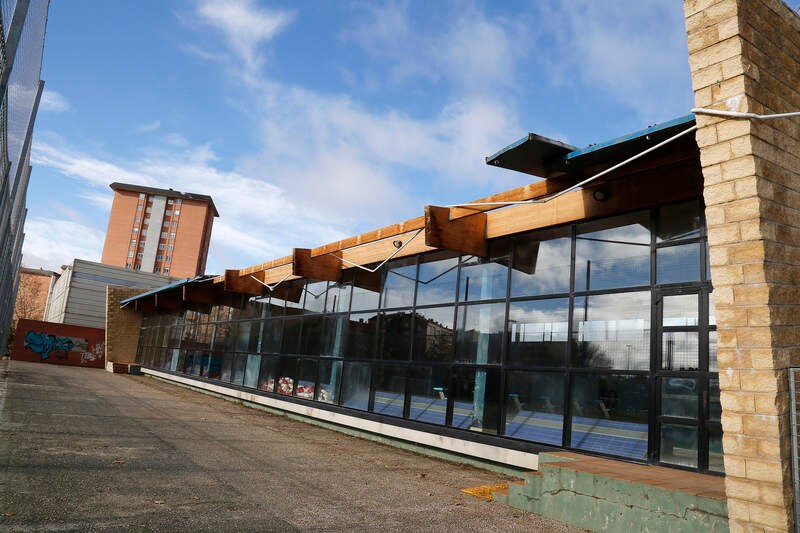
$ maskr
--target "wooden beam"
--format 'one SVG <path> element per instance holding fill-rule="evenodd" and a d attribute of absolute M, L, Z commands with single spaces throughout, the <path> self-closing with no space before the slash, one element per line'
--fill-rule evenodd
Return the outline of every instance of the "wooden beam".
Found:
<path fill-rule="evenodd" d="M 216 286 L 209 282 L 206 282 L 201 285 L 183 285 L 182 290 L 182 298 L 184 302 L 207 304 L 213 304 L 217 293 Z"/>
<path fill-rule="evenodd" d="M 508 202 L 523 201 L 541 198 L 560 192 L 580 181 L 575 179 L 556 181 L 549 180 L 542 180 L 496 194 L 485 197 L 474 201 L 475 203 L 492 202 Z M 473 215 L 477 213 L 489 211 L 503 207 L 502 205 L 493 205 L 489 206 L 478 206 L 456 207 L 452 208 L 450 215 L 450 220 Z"/>
<path fill-rule="evenodd" d="M 261 273 L 255 275 L 266 284 L 272 285 L 279 282 L 289 281 L 297 278 L 297 276 L 293 275 L 293 263 L 290 263 L 264 271 Z"/>
<path fill-rule="evenodd" d="M 265 288 L 261 284 L 249 277 L 249 275 L 242 277 L 239 276 L 239 270 L 226 270 L 225 273 L 224 290 L 227 292 L 234 292 L 258 296 L 263 294 Z"/>
<path fill-rule="evenodd" d="M 154 306 L 160 310 L 173 310 L 182 308 L 183 303 L 182 300 L 181 293 L 175 290 L 169 290 L 171 291 L 158 292 L 153 295 L 153 300 Z"/>
<path fill-rule="evenodd" d="M 476 213 L 470 216 L 451 220 L 451 208 L 427 205 L 425 209 L 425 241 L 426 245 L 441 249 L 483 257 L 488 254 L 488 244 L 486 238 L 486 230 L 487 218 L 486 213 Z"/>
<path fill-rule="evenodd" d="M 296 276 L 323 281 L 327 281 L 340 282 L 342 274 L 342 264 L 340 260 L 336 255 L 330 254 L 326 254 L 315 257 L 311 257 L 311 249 L 303 248 L 293 248 L 293 265 L 292 274 Z"/>
<path fill-rule="evenodd" d="M 290 264 L 293 260 L 293 256 L 287 256 L 256 265 L 239 270 L 240 276 L 244 276 L 257 273 L 262 271 L 271 269 L 275 267 Z"/>
<path fill-rule="evenodd" d="M 424 217 L 419 217 L 388 226 L 352 237 L 337 241 L 312 249 L 311 254 L 313 258 L 322 255 L 332 252 L 354 247 L 367 243 L 406 233 L 410 231 L 421 229 L 425 226 L 425 221 Z"/>
<path fill-rule="evenodd" d="M 348 249 L 342 250 L 342 257 L 353 263 L 366 266 L 372 264 L 381 262 L 398 250 L 392 243 L 393 240 L 400 240 L 405 243 L 414 236 L 415 232 L 396 236 L 396 239 L 387 239 Z M 429 251 L 437 250 L 437 248 L 426 245 L 423 235 L 418 235 L 413 241 L 409 243 L 393 257 L 398 258 L 405 257 Z M 343 268 L 351 268 L 351 265 L 344 263 Z"/>

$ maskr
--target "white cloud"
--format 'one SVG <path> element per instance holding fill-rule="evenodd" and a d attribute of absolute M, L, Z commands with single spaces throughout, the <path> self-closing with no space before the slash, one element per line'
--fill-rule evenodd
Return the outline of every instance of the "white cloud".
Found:
<path fill-rule="evenodd" d="M 39 106 L 39 109 L 46 112 L 67 112 L 72 110 L 72 106 L 63 95 L 55 91 L 45 89 L 42 93 Z"/>
<path fill-rule="evenodd" d="M 71 263 L 74 258 L 79 258 L 94 261 L 99 261 L 104 239 L 104 232 L 93 227 L 70 220 L 40 217 L 33 217 L 26 220 L 25 231 L 26 235 L 23 247 L 23 260 L 25 264 L 35 268 L 41 267 L 52 270 L 58 271 L 61 265 Z"/>
<path fill-rule="evenodd" d="M 175 132 L 171 132 L 163 136 L 162 140 L 166 144 L 170 146 L 181 148 L 187 147 L 191 144 L 186 137 L 179 133 Z"/>
<path fill-rule="evenodd" d="M 136 130 L 141 133 L 146 133 L 154 131 L 160 128 L 161 124 L 160 120 L 153 120 L 153 121 L 145 123 L 137 127 Z"/>

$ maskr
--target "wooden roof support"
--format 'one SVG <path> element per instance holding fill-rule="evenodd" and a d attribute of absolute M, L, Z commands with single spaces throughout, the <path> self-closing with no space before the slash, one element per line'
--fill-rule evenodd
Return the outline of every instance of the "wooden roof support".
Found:
<path fill-rule="evenodd" d="M 235 292 L 252 295 L 259 296 L 263 294 L 265 287 L 247 275 L 248 276 L 239 277 L 239 270 L 226 270 L 225 273 L 224 290 L 228 292 Z"/>
<path fill-rule="evenodd" d="M 488 254 L 488 244 L 486 239 L 487 213 L 479 212 L 467 217 L 451 219 L 451 208 L 427 205 L 425 209 L 425 244 L 432 247 L 442 249 L 484 257 Z"/>
<path fill-rule="evenodd" d="M 216 293 L 216 286 L 212 283 L 205 283 L 201 285 L 183 285 L 182 290 L 182 298 L 184 302 L 198 303 L 203 304 L 214 304 Z"/>
<path fill-rule="evenodd" d="M 173 310 L 182 308 L 182 299 L 180 295 L 177 291 L 171 291 L 167 292 L 154 293 L 153 297 L 153 303 L 156 308 L 160 310 Z"/>
<path fill-rule="evenodd" d="M 302 248 L 293 248 L 293 263 L 292 274 L 296 276 L 325 281 L 340 282 L 342 275 L 342 263 L 337 255 L 331 254 L 327 254 L 315 257 L 311 256 L 312 249 Z"/>

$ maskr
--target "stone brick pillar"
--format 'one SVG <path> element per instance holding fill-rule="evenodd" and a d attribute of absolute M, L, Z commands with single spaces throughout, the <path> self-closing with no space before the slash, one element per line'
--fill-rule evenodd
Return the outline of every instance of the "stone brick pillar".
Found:
<path fill-rule="evenodd" d="M 142 314 L 130 308 L 120 308 L 120 301 L 147 291 L 149 289 L 138 287 L 126 287 L 109 285 L 107 289 L 106 308 L 106 363 L 112 362 L 121 363 L 134 363 L 135 361 L 142 318 Z"/>
<path fill-rule="evenodd" d="M 724 457 L 730 531 L 787 531 L 793 527 L 788 380 L 787 368 L 800 363 L 800 118 L 766 121 L 721 119 L 698 115 L 697 141 L 700 148 L 709 236 L 711 271 L 717 312 Z M 696 106 L 760 113 L 800 111 L 800 17 L 780 0 L 686 0 L 684 4 L 689 48 L 689 57 Z"/>

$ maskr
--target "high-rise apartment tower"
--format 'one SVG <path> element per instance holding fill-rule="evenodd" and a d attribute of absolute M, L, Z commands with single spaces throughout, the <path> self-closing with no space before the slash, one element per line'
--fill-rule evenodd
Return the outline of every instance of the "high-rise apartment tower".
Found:
<path fill-rule="evenodd" d="M 114 182 L 110 186 L 115 192 L 102 257 L 101 263 L 177 277 L 188 277 L 204 274 L 214 218 L 219 216 L 211 196 L 206 195 L 180 192 L 172 189 L 161 189 Z"/>

